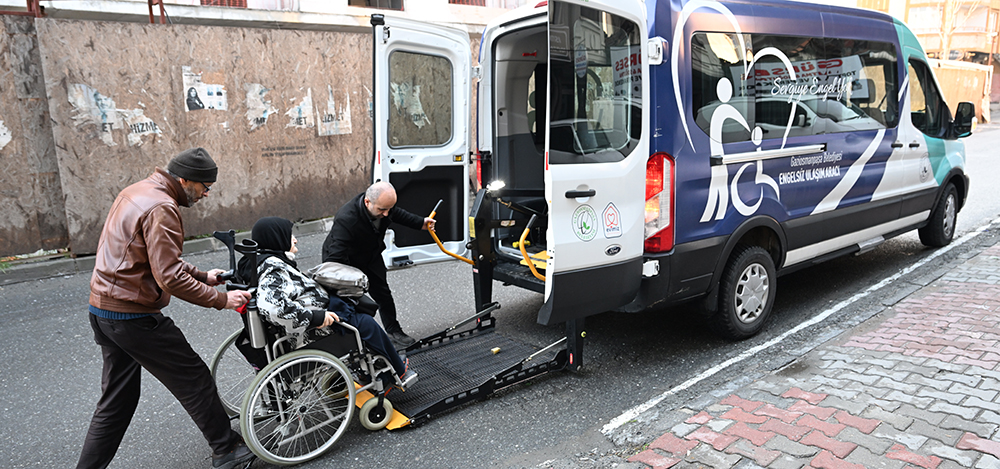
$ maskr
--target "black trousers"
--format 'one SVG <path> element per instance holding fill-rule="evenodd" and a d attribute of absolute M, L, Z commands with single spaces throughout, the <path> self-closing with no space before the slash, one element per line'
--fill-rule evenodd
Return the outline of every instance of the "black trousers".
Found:
<path fill-rule="evenodd" d="M 397 313 L 396 308 L 392 294 L 387 282 L 387 269 L 383 263 L 381 256 L 377 256 L 377 260 L 365 268 L 360 269 L 367 275 L 369 282 L 369 288 L 368 293 L 371 297 L 379 306 L 379 314 L 383 325 L 387 333 L 402 332 L 402 328 L 397 318 Z"/>
<path fill-rule="evenodd" d="M 199 355 L 193 350 L 180 330 L 169 317 L 158 314 L 130 320 L 110 320 L 88 313 L 97 344 L 101 346 L 104 360 L 102 376 L 102 393 L 89 428 L 77 468 L 106 468 L 114 457 L 139 403 L 141 371 L 143 367 L 165 386 L 178 400 L 201 430 L 214 453 L 227 453 L 240 436 L 232 430 L 230 420 L 223 407 L 209 369 Z"/>

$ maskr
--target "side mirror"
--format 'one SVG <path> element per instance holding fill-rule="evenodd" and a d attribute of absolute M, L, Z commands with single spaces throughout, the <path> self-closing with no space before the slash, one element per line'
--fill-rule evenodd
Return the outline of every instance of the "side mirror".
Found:
<path fill-rule="evenodd" d="M 952 134 L 957 138 L 962 138 L 971 135 L 973 129 L 975 117 L 975 108 L 972 102 L 962 102 L 958 104 L 954 120 L 952 123 Z"/>

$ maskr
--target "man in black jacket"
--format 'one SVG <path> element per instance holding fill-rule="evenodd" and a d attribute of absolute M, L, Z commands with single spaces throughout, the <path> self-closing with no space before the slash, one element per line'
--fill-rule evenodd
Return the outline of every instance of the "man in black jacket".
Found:
<path fill-rule="evenodd" d="M 341 207 L 335 217 L 333 226 L 324 243 L 322 253 L 324 262 L 336 262 L 356 267 L 367 275 L 369 282 L 369 293 L 378 306 L 384 328 L 398 349 L 415 343 L 414 339 L 404 333 L 398 320 L 395 304 L 387 282 L 387 270 L 381 254 L 385 249 L 384 236 L 390 224 L 395 223 L 415 229 L 434 229 L 435 220 L 428 217 L 421 217 L 395 206 L 397 199 L 395 189 L 387 181 L 376 183 Z"/>

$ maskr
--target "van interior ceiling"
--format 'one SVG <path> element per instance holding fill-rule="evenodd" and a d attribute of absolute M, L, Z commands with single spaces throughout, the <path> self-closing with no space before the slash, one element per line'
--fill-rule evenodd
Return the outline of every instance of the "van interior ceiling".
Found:
<path fill-rule="evenodd" d="M 507 33 L 496 42 L 494 78 L 494 148 L 492 174 L 484 174 L 483 185 L 502 180 L 504 187 L 494 209 L 497 219 L 521 221 L 516 227 L 498 229 L 496 250 L 500 256 L 516 261 L 521 259 L 520 251 L 515 244 L 521 236 L 525 221 L 533 215 L 538 216 L 525 245 L 529 253 L 545 252 L 545 231 L 547 224 L 547 205 L 544 198 L 544 127 L 546 106 L 547 30 L 544 24 Z"/>

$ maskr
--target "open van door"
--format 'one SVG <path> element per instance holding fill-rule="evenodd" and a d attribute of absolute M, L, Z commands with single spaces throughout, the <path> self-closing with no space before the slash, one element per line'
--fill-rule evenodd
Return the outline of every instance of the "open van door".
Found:
<path fill-rule="evenodd" d="M 469 35 L 463 31 L 403 19 L 373 15 L 374 87 L 373 95 L 374 145 L 372 180 L 388 180 L 397 190 L 397 206 L 418 215 L 428 216 L 440 199 L 444 202 L 436 211 L 436 231 L 445 248 L 457 254 L 465 254 L 468 237 L 469 183 L 467 162 L 469 151 L 471 56 Z M 428 233 L 394 225 L 387 233 L 384 260 L 389 268 L 452 258 L 440 251 Z"/>
<path fill-rule="evenodd" d="M 643 55 L 647 38 L 645 7 L 639 0 L 548 0 L 549 59 L 545 151 L 545 195 L 550 212 L 546 235 L 549 257 L 546 268 L 545 300 L 537 321 L 545 325 L 569 321 L 617 308 L 633 300 L 641 283 L 643 258 L 646 166 L 649 158 L 648 67 Z"/>

